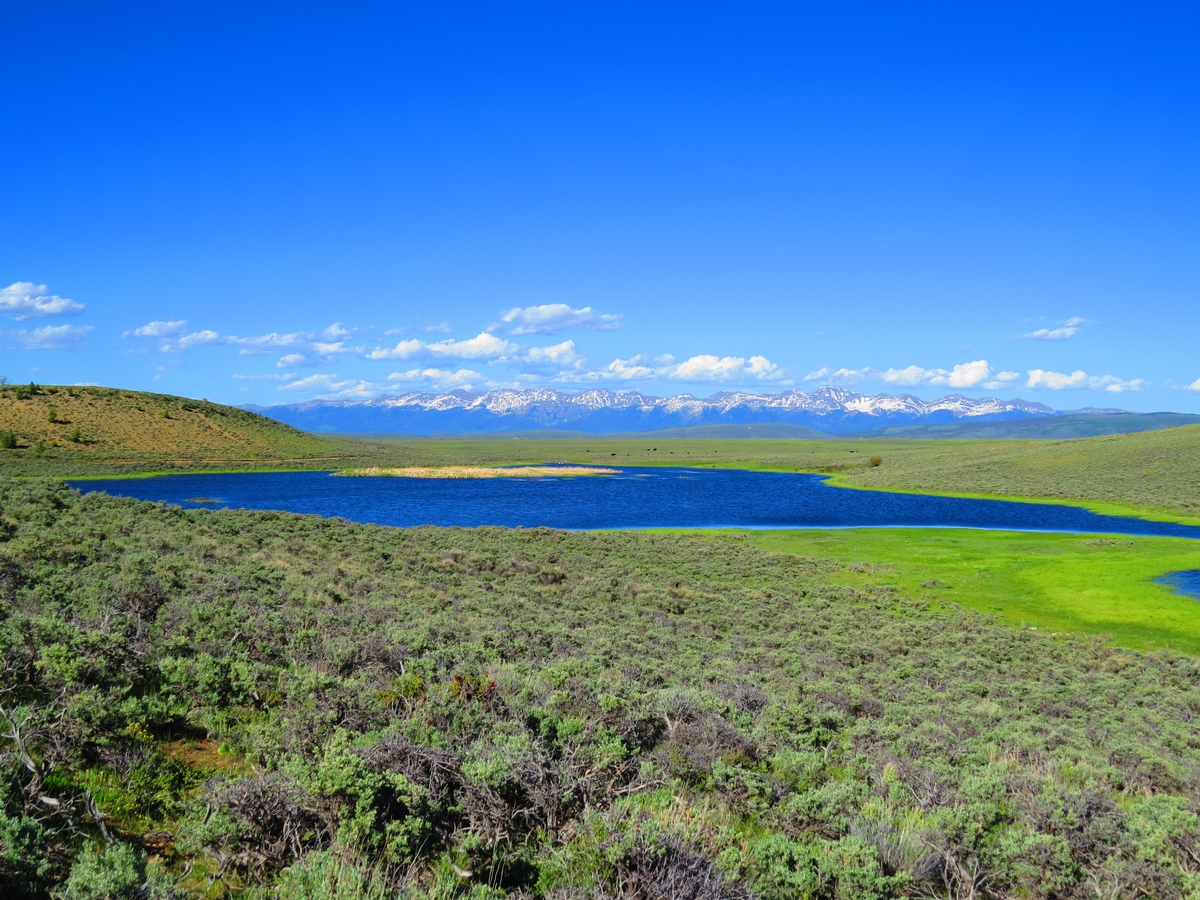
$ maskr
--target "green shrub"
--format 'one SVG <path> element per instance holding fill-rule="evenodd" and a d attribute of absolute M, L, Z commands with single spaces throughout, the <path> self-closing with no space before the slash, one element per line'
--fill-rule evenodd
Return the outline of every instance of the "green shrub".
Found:
<path fill-rule="evenodd" d="M 50 423 L 56 423 L 58 420 L 58 412 L 56 406 L 51 406 L 48 408 L 47 421 Z"/>
<path fill-rule="evenodd" d="M 45 884 L 50 869 L 45 850 L 46 838 L 44 826 L 28 817 L 11 818 L 0 811 L 0 894 L 13 900 L 24 900 L 44 896 Z"/>
<path fill-rule="evenodd" d="M 88 846 L 81 852 L 72 869 L 65 885 L 56 895 L 56 900 L 133 900 L 146 880 L 146 869 L 144 857 L 129 844 L 115 844 L 107 847 Z"/>
<path fill-rule="evenodd" d="M 375 872 L 366 872 L 331 852 L 311 853 L 281 872 L 277 883 L 272 889 L 260 889 L 249 894 L 249 900 L 266 900 L 271 897 L 280 900 L 391 900 L 393 895 L 382 878 Z"/>
<path fill-rule="evenodd" d="M 881 456 L 877 455 L 872 455 L 869 459 L 869 465 L 872 467 L 877 467 L 881 465 L 882 461 Z"/>
<path fill-rule="evenodd" d="M 0 432 L 0 448 L 7 449 L 15 449 L 18 445 L 16 434 L 10 431 L 3 432 Z"/>

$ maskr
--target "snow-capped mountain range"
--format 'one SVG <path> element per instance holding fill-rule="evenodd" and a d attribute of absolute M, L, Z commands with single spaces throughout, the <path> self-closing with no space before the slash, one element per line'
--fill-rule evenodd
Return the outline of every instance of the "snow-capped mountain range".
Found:
<path fill-rule="evenodd" d="M 827 384 L 810 393 L 794 390 L 771 394 L 736 391 L 721 392 L 703 399 L 688 394 L 658 398 L 633 391 L 587 390 L 571 394 L 553 389 L 497 390 L 486 392 L 412 393 L 361 400 L 318 400 L 268 407 L 246 406 L 251 410 L 305 430 L 317 432 L 431 435 L 453 433 L 484 433 L 557 429 L 593 433 L 634 432 L 696 425 L 778 423 L 811 427 L 827 433 L 853 433 L 899 424 L 955 422 L 960 420 L 991 421 L 1058 415 L 1058 411 L 1037 402 L 951 395 L 929 402 L 910 395 L 865 395 Z M 1119 410 L 1087 410 L 1091 412 L 1115 412 Z"/>

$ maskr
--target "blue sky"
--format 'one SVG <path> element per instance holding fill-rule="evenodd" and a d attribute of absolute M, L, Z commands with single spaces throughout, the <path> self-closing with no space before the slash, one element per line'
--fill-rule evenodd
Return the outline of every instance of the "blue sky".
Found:
<path fill-rule="evenodd" d="M 771 391 L 837 382 L 864 392 L 1022 396 L 1061 408 L 1200 409 L 1200 6 L 1147 3 L 736 3 L 75 4 L 13 0 L 0 6 L 7 61 L 0 83 L 0 189 L 6 215 L 0 249 L 0 373 L 11 381 L 88 382 L 255 404 L 448 388 L 534 385 L 704 394 L 731 389 Z"/>

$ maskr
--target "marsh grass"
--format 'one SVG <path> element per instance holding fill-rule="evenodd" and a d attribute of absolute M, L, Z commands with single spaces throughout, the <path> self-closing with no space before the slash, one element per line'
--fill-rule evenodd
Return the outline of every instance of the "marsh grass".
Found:
<path fill-rule="evenodd" d="M 717 467 L 828 474 L 840 486 L 1079 503 L 1109 513 L 1200 519 L 1200 426 L 1071 440 L 843 439 L 808 441 L 786 439 L 660 438 L 648 446 L 644 438 L 514 439 L 502 436 L 446 439 L 363 440 L 305 433 L 241 409 L 183 398 L 101 388 L 37 388 L 9 386 L 0 390 L 0 437 L 11 435 L 12 449 L 0 449 L 0 473 L 17 476 L 76 477 L 128 476 L 155 472 L 536 466 L 552 463 L 585 466 L 654 466 Z M 55 406 L 62 422 L 48 422 L 50 405 Z M 163 419 L 155 410 L 170 410 L 170 418 Z"/>
<path fill-rule="evenodd" d="M 620 474 L 620 470 L 609 468 L 561 465 L 557 466 L 521 466 L 499 467 L 466 466 L 410 467 L 382 467 L 376 466 L 343 470 L 335 474 L 356 477 L 398 477 L 432 479 L 529 478 L 588 476 Z"/>
<path fill-rule="evenodd" d="M 1007 625 L 962 603 L 989 581 L 983 544 L 927 544 L 872 551 L 859 533 L 824 545 L 803 536 L 481 529 L 394 529 L 281 513 L 177 508 L 0 479 L 4 527 L 0 549 L 0 837 L 25 851 L 0 854 L 0 885 L 22 878 L 42 897 L 53 887 L 97 879 L 98 823 L 108 817 L 125 871 L 139 875 L 143 848 L 160 848 L 172 872 L 195 896 L 374 897 L 380 881 L 392 897 L 430 898 L 690 897 L 704 900 L 824 898 L 1141 896 L 1175 900 L 1195 895 L 1200 819 L 1200 662 L 1182 653 L 1114 648 L 1104 638 Z M 1065 559 L 1080 573 L 1131 560 L 1163 538 L 1125 544 L 1037 535 L 1006 547 L 1011 562 Z"/>

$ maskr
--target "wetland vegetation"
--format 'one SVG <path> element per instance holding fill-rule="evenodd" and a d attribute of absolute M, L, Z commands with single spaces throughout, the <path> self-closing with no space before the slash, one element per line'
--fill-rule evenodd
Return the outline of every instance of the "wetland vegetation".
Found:
<path fill-rule="evenodd" d="M 475 438 L 363 440 L 305 433 L 241 409 L 182 398 L 103 388 L 8 386 L 0 390 L 0 432 L 13 436 L 14 449 L 0 449 L 0 473 L 12 476 L 99 477 L 190 471 L 244 471 L 270 469 L 333 469 L 369 467 L 538 465 L 551 462 L 584 465 L 680 465 L 820 472 L 847 486 L 1075 502 L 1103 511 L 1200 520 L 1200 426 L 1068 440 L 961 440 L 951 439 L 821 440 L 714 438 L 517 438 L 497 436 Z M 83 430 L 78 444 L 69 439 L 74 427 Z M 60 421 L 49 422 L 49 407 L 54 406 Z"/>
<path fill-rule="evenodd" d="M 904 578 L 844 547 L 821 555 L 765 550 L 773 535 L 382 528 L 280 513 L 187 510 L 74 492 L 56 484 L 5 482 L 0 486 L 4 766 L 0 869 L 10 896 L 40 896 L 56 883 L 65 896 L 121 896 L 222 895 L 236 888 L 256 897 L 916 897 L 1188 897 L 1198 889 L 1194 848 L 1200 844 L 1200 663 L 1187 654 L 1125 650 L 1095 638 L 1011 627 L 957 603 L 965 591 L 948 581 L 909 591 Z"/>
<path fill-rule="evenodd" d="M 660 464 L 819 471 L 849 485 L 1076 500 L 1180 518 L 1196 515 L 1200 433 L 1190 428 L 1081 441 L 471 440 L 360 441 L 304 434 L 227 406 L 95 388 L 8 388 L 0 403 L 0 525 L 0 892 L 11 897 L 164 898 L 609 898 L 1194 898 L 1200 894 L 1200 604 L 1151 579 L 1200 564 L 1194 540 L 908 529 L 787 532 L 560 532 L 541 529 L 392 529 L 283 513 L 179 508 L 70 491 L 60 477 L 219 469 Z"/>

